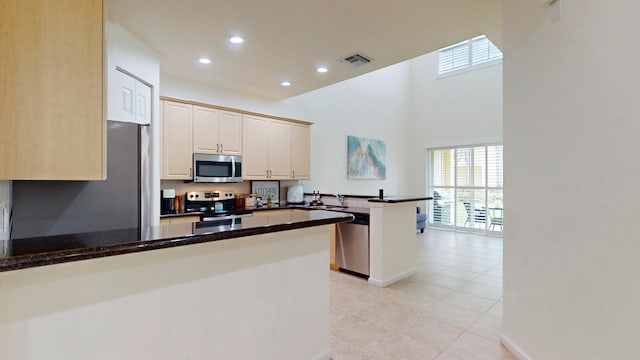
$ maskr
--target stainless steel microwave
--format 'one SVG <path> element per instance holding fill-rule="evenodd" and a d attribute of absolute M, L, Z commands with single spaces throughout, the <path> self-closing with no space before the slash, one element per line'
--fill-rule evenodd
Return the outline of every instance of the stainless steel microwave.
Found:
<path fill-rule="evenodd" d="M 194 182 L 222 183 L 237 182 L 242 182 L 242 160 L 241 156 L 231 155 L 203 154 L 195 153 L 193 156 Z"/>

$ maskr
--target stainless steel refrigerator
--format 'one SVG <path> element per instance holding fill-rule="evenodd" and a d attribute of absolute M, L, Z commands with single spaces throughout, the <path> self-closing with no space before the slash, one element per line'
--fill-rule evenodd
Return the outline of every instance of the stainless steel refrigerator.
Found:
<path fill-rule="evenodd" d="M 15 239 L 28 237 L 131 228 L 147 229 L 149 224 L 150 188 L 150 147 L 149 126 L 117 121 L 107 121 L 107 179 L 103 181 L 13 181 L 13 225 L 11 237 Z"/>

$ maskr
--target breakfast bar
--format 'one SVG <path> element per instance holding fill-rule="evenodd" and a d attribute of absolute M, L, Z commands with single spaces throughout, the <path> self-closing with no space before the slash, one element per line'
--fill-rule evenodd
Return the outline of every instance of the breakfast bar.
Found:
<path fill-rule="evenodd" d="M 0 344 L 3 359 L 209 359 L 216 358 L 327 359 L 331 358 L 329 332 L 329 276 L 328 272 L 330 225 L 354 220 L 351 214 L 318 210 L 283 210 L 272 214 L 260 213 L 224 224 L 183 223 L 163 225 L 146 229 L 133 229 L 3 241 L 0 246 Z"/>

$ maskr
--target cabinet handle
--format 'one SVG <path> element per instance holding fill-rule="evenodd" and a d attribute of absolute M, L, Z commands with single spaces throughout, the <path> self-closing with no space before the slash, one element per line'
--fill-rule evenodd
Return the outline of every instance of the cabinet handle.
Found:
<path fill-rule="evenodd" d="M 216 147 L 216 152 L 219 153 L 220 151 L 220 145 L 218 144 L 216 144 L 217 148 Z"/>
<path fill-rule="evenodd" d="M 221 153 L 224 152 L 223 148 L 223 144 L 220 144 L 220 151 Z"/>
<path fill-rule="evenodd" d="M 189 177 L 192 178 L 193 176 L 193 168 L 190 167 L 189 172 Z"/>
<path fill-rule="evenodd" d="M 295 180 L 295 170 L 292 170 L 293 177 Z"/>

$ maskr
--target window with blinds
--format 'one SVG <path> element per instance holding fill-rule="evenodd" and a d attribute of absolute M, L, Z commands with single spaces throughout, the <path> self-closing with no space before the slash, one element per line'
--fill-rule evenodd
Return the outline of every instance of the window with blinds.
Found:
<path fill-rule="evenodd" d="M 438 73 L 441 75 L 468 68 L 472 68 L 476 66 L 497 61 L 502 59 L 503 53 L 484 35 L 479 36 L 438 50 Z"/>
<path fill-rule="evenodd" d="M 445 227 L 460 230 L 488 233 L 500 233 L 502 229 L 503 201 L 503 146 L 492 144 L 471 146 L 434 149 L 429 149 L 429 193 L 433 198 L 430 210 L 429 224 L 433 227 Z"/>

